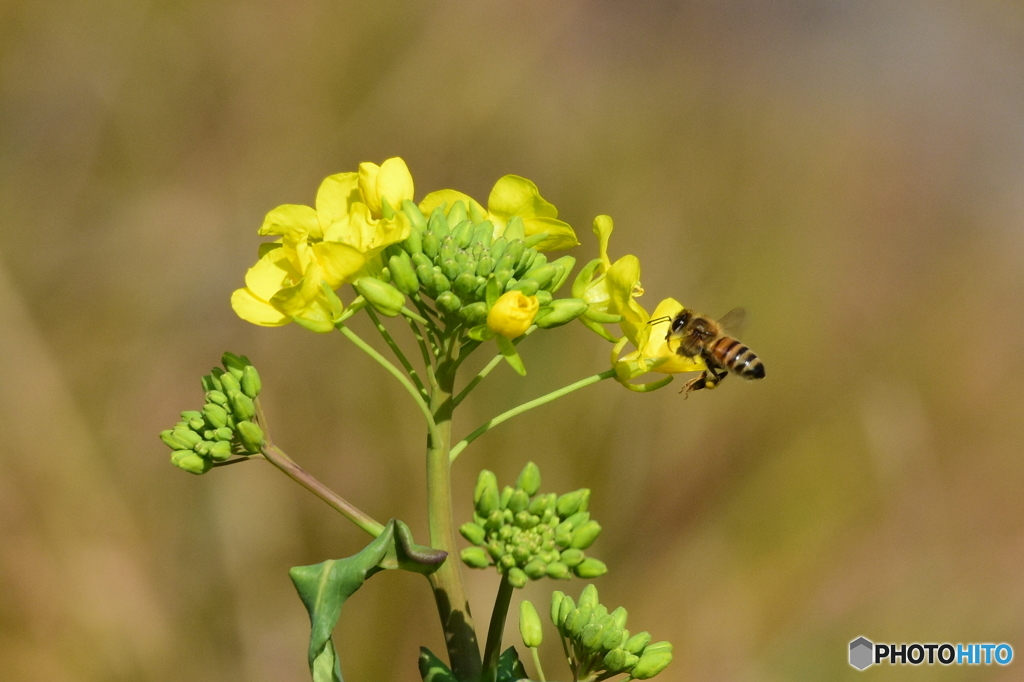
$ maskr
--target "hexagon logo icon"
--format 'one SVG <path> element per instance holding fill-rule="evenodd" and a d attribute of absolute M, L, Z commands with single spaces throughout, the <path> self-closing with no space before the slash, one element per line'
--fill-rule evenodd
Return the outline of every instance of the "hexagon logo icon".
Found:
<path fill-rule="evenodd" d="M 873 664 L 873 643 L 863 637 L 859 637 L 849 643 L 849 664 L 859 670 L 863 670 Z"/>

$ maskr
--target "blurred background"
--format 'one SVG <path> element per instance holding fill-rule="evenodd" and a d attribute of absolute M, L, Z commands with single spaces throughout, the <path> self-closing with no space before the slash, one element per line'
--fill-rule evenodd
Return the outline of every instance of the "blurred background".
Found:
<path fill-rule="evenodd" d="M 172 467 L 156 434 L 202 400 L 199 380 L 226 350 L 248 354 L 260 369 L 275 440 L 310 471 L 377 518 L 402 517 L 425 539 L 423 436 L 417 411 L 394 381 L 339 336 L 250 326 L 234 316 L 227 301 L 256 257 L 262 215 L 280 203 L 312 203 L 321 178 L 400 154 L 414 172 L 418 197 L 451 186 L 485 200 L 493 181 L 509 172 L 531 178 L 581 236 L 581 262 L 597 253 L 589 223 L 602 212 L 617 221 L 611 254 L 640 256 L 648 310 L 667 295 L 716 316 L 742 304 L 751 318 L 743 339 L 764 359 L 768 378 L 683 397 L 673 388 L 643 396 L 603 382 L 492 431 L 462 454 L 455 471 L 456 514 L 468 521 L 474 476 L 484 466 L 509 483 L 529 458 L 540 464 L 546 490 L 594 489 L 592 511 L 606 529 L 594 551 L 612 570 L 597 582 L 604 604 L 628 606 L 632 626 L 675 643 L 676 659 L 662 680 L 859 680 L 846 662 L 848 642 L 861 634 L 876 642 L 1008 642 L 1024 655 L 1024 471 L 1021 466 L 1024 305 L 1024 7 L 1015 2 L 469 2 L 6 1 L 0 3 L 0 536 L 0 679 L 16 681 L 306 681 L 307 616 L 287 576 L 288 567 L 354 554 L 365 535 L 268 465 L 259 461 L 194 477 Z M 420 577 L 390 572 L 373 579 L 349 602 L 336 634 L 347 679 L 415 681 L 418 645 L 444 651 L 430 590 Z M 529 376 L 499 368 L 459 413 L 454 432 L 462 436 L 491 414 L 606 367 L 609 344 L 574 324 L 521 345 Z M 1020 680 L 1017 660 L 1009 666 L 871 670 L 878 679 Z M 478 625 L 487 623 L 497 579 L 493 572 L 466 572 Z M 543 651 L 549 678 L 568 677 L 551 627 Z M 519 593 L 543 606 L 555 584 L 542 581 Z M 505 641 L 522 646 L 512 620 Z"/>

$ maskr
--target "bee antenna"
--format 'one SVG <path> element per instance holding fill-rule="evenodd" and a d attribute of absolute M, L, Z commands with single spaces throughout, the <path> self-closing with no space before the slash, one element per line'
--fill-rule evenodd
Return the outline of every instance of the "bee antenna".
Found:
<path fill-rule="evenodd" d="M 648 321 L 647 325 L 651 325 L 666 321 L 671 321 L 673 318 L 670 316 L 661 316 L 663 317 L 654 318 Z"/>

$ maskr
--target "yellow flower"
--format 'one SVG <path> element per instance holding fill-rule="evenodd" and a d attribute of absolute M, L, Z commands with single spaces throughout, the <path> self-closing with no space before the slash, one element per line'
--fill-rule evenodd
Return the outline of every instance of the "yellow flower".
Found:
<path fill-rule="evenodd" d="M 488 313 L 487 326 L 490 330 L 509 339 L 515 339 L 522 335 L 530 328 L 539 310 L 539 299 L 535 296 L 526 296 L 520 291 L 514 290 L 505 293 L 498 298 Z"/>
<path fill-rule="evenodd" d="M 447 203 L 448 209 L 457 201 L 462 201 L 469 212 L 484 217 L 494 225 L 494 234 L 496 238 L 502 235 L 511 219 L 517 217 L 522 220 L 526 237 L 542 234 L 547 234 L 535 247 L 538 251 L 550 251 L 570 248 L 579 244 L 574 232 L 568 224 L 557 219 L 558 212 L 556 207 L 542 198 L 536 185 L 530 180 L 514 175 L 506 175 L 497 181 L 489 195 L 487 209 L 469 196 L 456 190 L 441 190 L 430 193 L 421 201 L 419 206 L 424 215 L 428 215 L 437 207 Z"/>
<path fill-rule="evenodd" d="M 403 202 L 413 198 L 413 180 L 404 161 L 396 157 L 381 164 L 362 163 L 358 172 L 342 173 L 325 178 L 318 191 L 315 208 L 301 205 L 281 205 L 267 214 L 258 234 L 281 237 L 277 242 L 261 247 L 261 260 L 246 273 L 246 287 L 232 294 L 232 307 L 241 318 L 262 326 L 281 326 L 293 320 L 315 331 L 330 332 L 344 308 L 333 290 L 366 274 L 375 275 L 382 267 L 379 254 L 384 248 L 409 237 L 411 223 L 400 209 Z"/>
<path fill-rule="evenodd" d="M 599 323 L 612 321 L 608 316 L 620 316 L 618 323 L 625 334 L 635 338 L 646 321 L 646 312 L 634 299 L 644 294 L 640 282 L 640 261 L 635 255 L 627 254 L 612 263 L 608 255 L 608 244 L 614 227 L 612 219 L 606 215 L 596 216 L 592 227 L 599 241 L 599 258 L 591 261 L 578 275 L 572 287 L 572 295 L 587 302 L 589 307 L 582 320 L 590 328 L 610 340 L 615 341 Z"/>
<path fill-rule="evenodd" d="M 634 303 L 641 314 L 638 327 L 622 327 L 626 335 L 616 346 L 612 355 L 612 362 L 617 372 L 617 377 L 621 383 L 651 371 L 670 375 L 680 373 L 706 370 L 706 365 L 699 355 L 693 358 L 680 355 L 668 344 L 667 335 L 671 322 L 684 308 L 679 302 L 668 297 L 659 303 L 652 318 L 642 307 Z M 627 355 L 618 357 L 627 340 L 632 343 L 635 350 Z"/>

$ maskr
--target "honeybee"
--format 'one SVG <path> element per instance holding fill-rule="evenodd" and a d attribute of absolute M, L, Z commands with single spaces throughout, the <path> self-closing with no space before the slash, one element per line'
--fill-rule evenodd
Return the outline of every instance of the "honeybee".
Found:
<path fill-rule="evenodd" d="M 727 376 L 730 371 L 748 380 L 760 379 L 765 376 L 765 368 L 760 359 L 745 345 L 726 333 L 725 329 L 739 328 L 746 313 L 741 307 L 729 312 L 718 322 L 704 315 L 683 309 L 672 320 L 665 338 L 670 346 L 677 341 L 676 353 L 685 357 L 701 356 L 707 367 L 699 377 L 688 382 L 681 390 L 688 396 L 690 392 L 703 389 L 713 389 Z"/>

